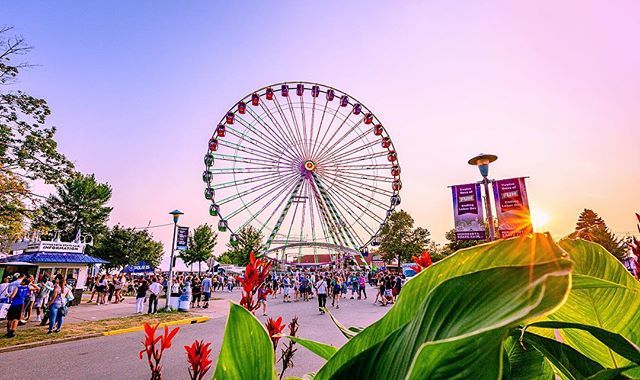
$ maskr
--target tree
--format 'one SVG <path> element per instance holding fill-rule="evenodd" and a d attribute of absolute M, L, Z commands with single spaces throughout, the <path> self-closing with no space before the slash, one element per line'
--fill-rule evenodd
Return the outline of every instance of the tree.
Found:
<path fill-rule="evenodd" d="M 601 245 L 619 260 L 621 260 L 625 254 L 625 250 L 623 245 L 619 239 L 611 232 L 602 218 L 595 212 L 589 209 L 584 209 L 579 216 L 574 233 L 569 236 L 573 237 L 577 237 L 597 243 Z"/>
<path fill-rule="evenodd" d="M 34 226 L 48 231 L 49 235 L 58 230 L 60 234 L 60 238 L 64 241 L 69 241 L 73 239 L 78 231 L 91 234 L 96 244 L 108 230 L 107 223 L 112 208 L 106 205 L 111 198 L 112 190 L 108 184 L 97 182 L 94 175 L 85 175 L 76 173 L 61 186 L 57 186 L 57 193 L 50 195 L 41 207 L 41 212 L 34 221 Z"/>
<path fill-rule="evenodd" d="M 12 34 L 12 27 L 0 27 L 0 181 L 2 188 L 0 203 L 0 225 L 10 227 L 0 230 L 0 239 L 9 240 L 16 234 L 23 231 L 25 218 L 32 218 L 37 205 L 43 197 L 33 192 L 30 185 L 35 181 L 41 181 L 46 184 L 58 185 L 67 180 L 73 171 L 73 165 L 58 149 L 55 139 L 56 128 L 47 126 L 46 121 L 51 112 L 45 100 L 27 94 L 13 88 L 20 74 L 31 65 L 20 59 L 32 50 L 23 38 Z"/>
<path fill-rule="evenodd" d="M 410 261 L 412 255 L 418 255 L 426 248 L 430 241 L 430 233 L 427 229 L 420 227 L 413 228 L 414 220 L 404 209 L 399 211 L 392 213 L 382 230 L 380 237 L 380 243 L 379 252 L 382 253 L 383 260 L 388 263 L 395 259 L 398 261 L 398 267 L 404 262 Z"/>
<path fill-rule="evenodd" d="M 445 245 L 443 250 L 446 254 L 445 256 L 452 254 L 457 251 L 461 249 L 467 248 L 486 242 L 486 240 L 460 240 L 456 239 L 455 229 L 451 229 L 445 233 L 445 238 L 449 241 Z M 486 236 L 488 236 L 488 228 L 484 228 L 486 229 Z"/>
<path fill-rule="evenodd" d="M 198 271 L 201 272 L 201 263 L 207 261 L 211 256 L 212 258 L 213 250 L 217 241 L 217 232 L 208 224 L 203 224 L 195 228 L 193 235 L 188 237 L 188 249 L 180 253 L 180 256 L 186 265 L 191 265 L 198 262 Z"/>
<path fill-rule="evenodd" d="M 241 266 L 246 266 L 249 261 L 249 255 L 252 251 L 257 254 L 262 246 L 263 236 L 261 232 L 252 226 L 246 226 L 239 231 L 238 234 L 239 239 L 236 245 L 229 243 L 227 245 L 227 249 L 218 259 L 218 261 L 224 264 L 233 264 Z"/>
<path fill-rule="evenodd" d="M 133 265 L 143 260 L 154 268 L 160 264 L 163 253 L 163 247 L 161 243 L 154 240 L 147 230 L 137 230 L 133 228 L 126 228 L 117 224 L 105 234 L 96 245 L 93 254 L 98 257 L 108 261 L 107 268 L 122 268 L 127 265 Z"/>

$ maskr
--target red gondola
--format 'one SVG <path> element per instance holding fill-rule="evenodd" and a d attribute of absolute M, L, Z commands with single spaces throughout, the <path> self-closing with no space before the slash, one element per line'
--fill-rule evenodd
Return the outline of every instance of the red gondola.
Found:
<path fill-rule="evenodd" d="M 335 91 L 333 89 L 329 89 L 326 94 L 326 98 L 328 101 L 332 101 L 334 99 L 335 95 Z"/>
<path fill-rule="evenodd" d="M 222 125 L 218 125 L 217 129 L 216 127 L 216 132 L 218 137 L 225 137 L 226 133 L 226 128 L 225 126 L 221 124 Z"/>
<path fill-rule="evenodd" d="M 246 103 L 240 101 L 237 106 L 239 114 L 245 114 L 246 110 Z"/>
<path fill-rule="evenodd" d="M 389 161 L 391 162 L 395 162 L 397 159 L 397 153 L 394 151 L 390 151 L 387 156 Z"/>
<path fill-rule="evenodd" d="M 265 95 L 267 100 L 273 100 L 274 92 L 272 88 L 270 87 L 269 86 L 266 90 Z"/>
<path fill-rule="evenodd" d="M 288 85 L 282 85 L 281 88 L 281 93 L 283 97 L 288 97 L 289 93 L 289 89 Z"/>
<path fill-rule="evenodd" d="M 360 104 L 356 103 L 353 108 L 353 114 L 355 115 L 359 115 L 361 113 L 362 107 Z"/>
<path fill-rule="evenodd" d="M 347 95 L 343 95 L 340 99 L 340 106 L 342 107 L 346 107 L 348 105 L 349 99 Z"/>
<path fill-rule="evenodd" d="M 392 184 L 392 189 L 395 191 L 400 191 L 400 190 L 402 187 L 402 182 L 399 180 L 394 180 Z"/>
<path fill-rule="evenodd" d="M 383 137 L 382 140 L 382 144 L 381 144 L 383 148 L 389 148 L 391 145 L 391 141 L 390 137 Z"/>
<path fill-rule="evenodd" d="M 232 124 L 234 123 L 234 119 L 235 117 L 234 113 L 230 112 L 226 114 L 226 123 L 228 124 Z"/>
<path fill-rule="evenodd" d="M 364 120 L 364 124 L 366 124 L 368 125 L 372 123 L 373 119 L 373 115 L 371 113 L 367 113 L 365 116 Z"/>
<path fill-rule="evenodd" d="M 391 170 L 391 174 L 395 177 L 398 177 L 400 175 L 401 171 L 400 166 L 398 165 L 394 165 Z"/>
<path fill-rule="evenodd" d="M 312 97 L 318 97 L 320 92 L 320 89 L 318 85 L 313 85 L 311 91 Z"/>
<path fill-rule="evenodd" d="M 251 98 L 251 102 L 253 106 L 258 106 L 259 104 L 259 95 L 257 93 L 253 93 Z"/>
<path fill-rule="evenodd" d="M 303 84 L 298 84 L 296 87 L 296 94 L 299 96 L 303 96 L 304 90 L 305 89 Z"/>
<path fill-rule="evenodd" d="M 213 151 L 217 151 L 218 147 L 218 141 L 215 139 L 213 138 L 209 140 L 209 150 Z"/>
<path fill-rule="evenodd" d="M 374 128 L 374 135 L 378 136 L 382 135 L 382 134 L 384 130 L 383 126 L 380 124 L 376 124 Z"/>

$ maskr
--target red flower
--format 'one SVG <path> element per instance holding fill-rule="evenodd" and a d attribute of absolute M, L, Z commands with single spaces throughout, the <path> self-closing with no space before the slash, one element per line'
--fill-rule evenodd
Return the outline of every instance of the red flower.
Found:
<path fill-rule="evenodd" d="M 410 268 L 417 272 L 418 273 L 423 269 L 427 268 L 433 264 L 432 260 L 428 251 L 423 251 L 420 257 L 414 256 L 412 256 L 413 261 L 418 265 L 414 265 Z"/>
<path fill-rule="evenodd" d="M 244 278 L 241 279 L 243 293 L 240 304 L 248 310 L 252 312 L 258 308 L 257 302 L 254 302 L 254 298 L 259 286 L 264 282 L 269 274 L 272 263 L 267 260 L 260 258 L 256 258 L 252 251 L 250 254 L 249 262 L 245 269 Z"/>
<path fill-rule="evenodd" d="M 274 349 L 275 351 L 278 341 L 280 340 L 280 336 L 278 336 L 283 330 L 287 326 L 284 324 L 282 324 L 282 317 L 280 317 L 275 321 L 270 317 L 265 325 L 273 344 Z"/>
<path fill-rule="evenodd" d="M 139 352 L 139 357 L 141 361 L 144 353 L 146 353 L 151 372 L 151 380 L 161 379 L 161 368 L 160 364 L 162 356 L 164 350 L 171 347 L 171 342 L 179 330 L 179 327 L 176 328 L 170 331 L 166 325 L 164 327 L 164 334 L 156 336 L 156 332 L 159 326 L 159 323 L 152 328 L 148 323 L 144 322 L 145 340 L 142 342 L 145 348 Z M 156 347 L 157 343 L 160 343 L 160 347 Z"/>
<path fill-rule="evenodd" d="M 209 357 L 211 350 L 209 347 L 211 343 L 205 343 L 202 341 L 195 340 L 191 346 L 184 346 L 186 352 L 189 365 L 189 373 L 192 380 L 201 380 L 211 367 L 212 361 Z"/>

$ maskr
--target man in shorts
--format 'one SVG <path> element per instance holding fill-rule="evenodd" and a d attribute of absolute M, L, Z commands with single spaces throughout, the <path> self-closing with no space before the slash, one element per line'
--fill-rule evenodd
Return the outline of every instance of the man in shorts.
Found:
<path fill-rule="evenodd" d="M 210 295 L 211 297 L 212 283 L 211 274 L 209 274 L 203 279 L 202 284 L 202 291 L 204 298 L 204 303 L 203 308 L 207 309 L 209 305 Z"/>

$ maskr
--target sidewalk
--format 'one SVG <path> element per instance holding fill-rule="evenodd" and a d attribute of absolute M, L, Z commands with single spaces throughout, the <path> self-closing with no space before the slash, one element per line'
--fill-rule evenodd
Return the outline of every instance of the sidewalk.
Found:
<path fill-rule="evenodd" d="M 100 305 L 94 303 L 87 303 L 89 295 L 84 293 L 81 305 L 70 307 L 68 315 L 65 318 L 64 323 L 78 323 L 101 320 L 105 319 L 131 316 L 135 315 L 135 297 L 126 297 L 122 303 L 114 304 L 115 303 Z M 212 318 L 217 318 L 227 316 L 229 309 L 228 301 L 221 299 L 219 300 L 211 300 L 208 309 L 196 308 L 190 310 L 191 313 Z M 32 326 L 36 325 L 35 318 L 35 309 L 33 315 L 27 325 Z M 165 303 L 165 299 L 163 298 L 158 301 L 158 309 L 164 308 Z M 144 303 L 144 313 L 146 313 L 148 307 L 148 303 Z"/>

